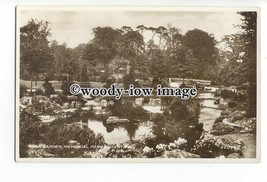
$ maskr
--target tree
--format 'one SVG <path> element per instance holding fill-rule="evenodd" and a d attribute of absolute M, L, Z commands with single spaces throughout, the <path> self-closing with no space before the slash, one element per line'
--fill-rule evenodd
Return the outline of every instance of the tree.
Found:
<path fill-rule="evenodd" d="M 52 58 L 51 51 L 49 45 L 48 37 L 50 36 L 50 32 L 49 23 L 47 22 L 35 20 L 31 19 L 26 25 L 20 28 L 20 63 L 22 68 L 26 69 L 30 76 L 31 82 L 31 94 L 32 92 L 32 82 L 34 77 L 36 82 L 37 76 L 41 73 L 45 73 L 47 69 L 49 69 L 51 65 Z"/>
<path fill-rule="evenodd" d="M 153 82 L 155 83 L 153 84 L 162 84 L 165 78 L 167 78 L 169 75 L 170 66 L 168 58 L 158 49 L 156 49 L 150 58 L 150 63 L 149 68 L 150 70 L 150 74 L 153 75 L 153 80 L 158 80 Z"/>
<path fill-rule="evenodd" d="M 60 44 L 59 44 L 55 41 L 53 41 L 51 45 L 52 55 L 53 53 L 54 63 L 53 67 L 54 69 L 54 73 L 57 73 L 60 81 L 61 79 L 62 81 L 62 74 L 67 75 L 67 80 L 69 81 L 71 76 L 72 77 L 75 74 L 77 67 L 75 60 L 73 56 L 72 49 L 68 48 L 66 43 Z"/>
<path fill-rule="evenodd" d="M 92 44 L 94 44 L 98 50 L 97 51 L 98 58 L 103 64 L 106 70 L 110 60 L 111 60 L 116 56 L 116 52 L 117 44 L 116 46 L 118 36 L 120 36 L 120 33 L 110 27 L 96 27 L 98 28 L 93 28 L 94 39 L 92 40 Z"/>
<path fill-rule="evenodd" d="M 130 60 L 133 62 L 135 62 L 138 56 L 143 52 L 144 48 L 144 39 L 142 35 L 137 31 L 134 31 L 130 29 L 130 30 L 124 33 L 121 38 L 119 42 L 121 48 L 119 52 L 119 53 L 122 57 Z"/>
<path fill-rule="evenodd" d="M 244 62 L 244 67 L 246 74 L 246 81 L 249 82 L 256 83 L 256 77 L 257 53 L 257 12 L 239 12 L 241 13 L 239 14 L 243 16 L 241 27 L 244 31 L 242 34 L 242 38 L 244 43 L 244 49 L 245 53 L 243 58 Z"/>
<path fill-rule="evenodd" d="M 221 62 L 221 66 L 219 74 L 219 81 L 224 84 L 229 85 L 247 85 L 247 100 L 245 101 L 247 105 L 247 110 L 248 116 L 252 117 L 256 117 L 256 85 L 257 75 L 256 71 L 257 61 L 257 12 L 241 12 L 239 13 L 242 17 L 242 24 L 238 27 L 242 28 L 242 32 L 235 34 L 226 36 L 221 43 L 225 44 L 228 49 L 224 50 L 221 50 L 220 54 Z"/>
<path fill-rule="evenodd" d="M 216 54 L 215 41 L 214 37 L 206 32 L 203 31 L 198 29 L 193 29 L 195 30 L 189 30 L 185 35 L 183 38 L 183 45 L 187 47 L 186 48 L 191 50 L 192 52 L 193 57 L 198 60 L 198 66 L 201 71 L 198 77 L 200 78 L 204 78 L 205 71 L 206 72 L 210 70 L 207 70 L 208 65 L 215 65 L 216 63 Z"/>

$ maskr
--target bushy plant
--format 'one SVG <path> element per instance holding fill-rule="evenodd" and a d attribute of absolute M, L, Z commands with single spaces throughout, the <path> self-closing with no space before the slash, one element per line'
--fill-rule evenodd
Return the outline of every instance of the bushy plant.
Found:
<path fill-rule="evenodd" d="M 63 82 L 61 87 L 62 91 L 62 94 L 67 95 L 71 95 L 70 90 L 70 86 L 74 83 L 70 81 L 65 81 L 67 82 Z"/>
<path fill-rule="evenodd" d="M 54 87 L 52 85 L 48 80 L 47 78 L 44 83 L 41 85 L 43 86 L 45 95 L 48 96 L 55 93 Z"/>
<path fill-rule="evenodd" d="M 43 95 L 44 97 L 44 93 L 42 89 L 38 89 L 35 91 L 35 95 Z"/>
<path fill-rule="evenodd" d="M 234 99 L 235 98 L 237 94 L 234 92 L 230 90 L 222 90 L 220 96 L 224 99 Z"/>
<path fill-rule="evenodd" d="M 19 150 L 20 157 L 27 157 L 28 144 L 37 144 L 41 143 L 45 141 L 45 138 L 43 134 L 44 133 L 47 131 L 47 125 L 43 124 L 38 118 L 38 117 L 28 113 L 26 111 L 22 111 L 19 116 L 20 116 L 19 129 L 19 141 L 20 152 Z"/>
<path fill-rule="evenodd" d="M 26 95 L 27 94 L 27 90 L 28 88 L 24 85 L 20 85 L 20 86 L 19 90 L 20 88 L 19 92 L 20 90 L 20 95 L 19 96 L 20 98 Z"/>

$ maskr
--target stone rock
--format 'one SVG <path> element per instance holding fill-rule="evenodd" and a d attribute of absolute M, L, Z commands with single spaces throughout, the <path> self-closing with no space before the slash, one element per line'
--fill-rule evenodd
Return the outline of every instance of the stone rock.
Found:
<path fill-rule="evenodd" d="M 225 118 L 221 121 L 226 124 L 231 122 L 231 118 Z"/>
<path fill-rule="evenodd" d="M 244 119 L 235 121 L 235 124 L 240 126 L 241 128 L 240 133 L 256 133 L 256 128 L 257 130 L 256 126 L 257 122 L 256 118 L 242 118 Z"/>
<path fill-rule="evenodd" d="M 28 149 L 27 152 L 29 158 L 35 158 L 50 157 L 56 157 L 56 155 L 54 154 L 49 153 L 44 149 Z"/>
<path fill-rule="evenodd" d="M 230 114 L 229 113 L 229 117 L 233 118 L 232 119 L 232 122 L 236 122 L 234 121 L 243 119 L 246 113 L 245 111 L 237 111 L 239 110 L 235 111 Z"/>
<path fill-rule="evenodd" d="M 136 98 L 135 100 L 135 104 L 138 106 L 143 106 L 144 98 Z"/>
<path fill-rule="evenodd" d="M 76 106 L 77 108 L 81 108 L 82 107 L 82 103 L 80 102 L 76 102 Z"/>
<path fill-rule="evenodd" d="M 149 106 L 161 106 L 161 99 L 159 98 L 154 99 L 150 98 L 149 102 Z"/>
<path fill-rule="evenodd" d="M 70 104 L 67 102 L 63 104 L 63 108 L 65 109 L 69 109 L 70 108 Z"/>
<path fill-rule="evenodd" d="M 32 103 L 32 97 L 27 96 L 23 96 L 25 97 L 20 98 L 20 103 L 23 105 L 31 105 Z"/>
<path fill-rule="evenodd" d="M 227 116 L 231 114 L 231 111 L 229 110 L 223 110 L 221 113 L 222 116 Z"/>
<path fill-rule="evenodd" d="M 67 96 L 68 100 L 71 101 L 77 101 L 78 99 L 78 97 L 73 95 L 69 96 Z"/>
<path fill-rule="evenodd" d="M 61 112 L 62 110 L 62 109 L 59 104 L 58 104 L 55 102 L 51 102 L 49 98 L 45 97 L 46 96 L 37 95 L 32 98 L 32 108 L 34 113 L 37 114 L 57 114 Z"/>
<path fill-rule="evenodd" d="M 70 105 L 71 108 L 76 108 L 77 102 L 76 101 L 72 101 Z"/>
<path fill-rule="evenodd" d="M 197 141 L 193 149 L 194 153 L 196 153 L 200 154 L 201 157 L 217 157 L 221 155 L 227 156 L 230 153 L 238 153 L 242 154 L 242 152 L 244 148 L 244 144 L 241 139 L 235 139 L 229 136 L 215 136 L 211 134 L 207 133 L 198 141 Z"/>
<path fill-rule="evenodd" d="M 179 149 L 174 149 L 176 150 L 168 151 L 164 151 L 161 156 L 160 158 L 200 158 L 200 156 L 195 154 L 184 151 Z"/>
<path fill-rule="evenodd" d="M 47 123 L 53 122 L 56 118 L 57 119 L 55 116 L 45 115 L 39 115 L 38 117 L 42 122 Z"/>
<path fill-rule="evenodd" d="M 222 135 L 230 133 L 234 131 L 234 127 L 224 123 L 220 122 L 221 123 L 216 123 L 214 124 L 212 129 L 211 134 L 218 135 Z"/>
<path fill-rule="evenodd" d="M 37 95 L 32 98 L 32 102 L 33 104 L 40 103 L 44 103 L 49 101 L 49 98 L 46 97 L 41 95 Z"/>
<path fill-rule="evenodd" d="M 58 94 L 51 94 L 50 97 L 50 99 L 54 98 L 58 98 L 59 97 Z"/>
<path fill-rule="evenodd" d="M 239 153 L 232 153 L 228 155 L 227 158 L 240 158 L 241 157 Z"/>
<path fill-rule="evenodd" d="M 220 116 L 217 118 L 216 119 L 214 123 L 217 123 L 222 122 L 225 117 L 224 116 Z"/>

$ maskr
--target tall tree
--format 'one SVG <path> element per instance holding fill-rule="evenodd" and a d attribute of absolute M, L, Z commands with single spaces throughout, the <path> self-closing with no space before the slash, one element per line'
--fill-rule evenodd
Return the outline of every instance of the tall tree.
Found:
<path fill-rule="evenodd" d="M 73 79 L 73 76 L 77 70 L 77 63 L 74 58 L 73 54 L 73 50 L 70 48 L 68 48 L 66 43 L 60 44 L 59 44 L 55 41 L 53 41 L 50 47 L 51 47 L 52 52 L 54 60 L 54 73 L 57 73 L 59 77 L 59 80 L 61 80 L 63 74 L 67 76 L 67 80 Z"/>
<path fill-rule="evenodd" d="M 26 25 L 20 28 L 20 63 L 23 68 L 26 69 L 30 76 L 31 82 L 31 94 L 32 92 L 32 82 L 34 77 L 36 82 L 37 77 L 40 73 L 44 73 L 51 65 L 52 57 L 51 50 L 50 50 L 48 37 L 50 36 L 50 32 L 49 23 L 44 21 L 40 21 L 31 19 Z"/>
<path fill-rule="evenodd" d="M 220 73 L 220 81 L 228 85 L 241 85 L 245 83 L 256 83 L 256 67 L 257 61 L 256 52 L 257 48 L 256 41 L 256 20 L 257 16 L 256 12 L 243 12 L 239 13 L 243 16 L 242 20 L 242 24 L 239 26 L 244 30 L 236 34 L 229 35 L 225 36 L 221 43 L 223 44 L 228 48 L 224 50 L 220 50 L 220 54 L 222 65 L 223 63 Z M 231 79 L 228 79 L 230 75 Z"/>
<path fill-rule="evenodd" d="M 244 43 L 244 49 L 245 53 L 243 58 L 244 62 L 244 68 L 246 71 L 246 81 L 256 83 L 256 75 L 257 55 L 257 12 L 239 12 L 241 13 L 239 14 L 243 16 L 241 27 L 244 31 L 242 34 L 242 38 Z"/>
<path fill-rule="evenodd" d="M 216 43 L 214 37 L 206 32 L 203 31 L 198 29 L 193 29 L 195 30 L 189 30 L 185 35 L 183 38 L 183 45 L 187 47 L 187 49 L 191 50 L 194 57 L 199 60 L 199 61 L 198 65 L 200 70 L 202 70 L 201 75 L 200 73 L 199 78 L 204 78 L 205 72 L 210 70 L 207 69 L 209 65 L 214 65 L 216 62 L 216 50 L 215 45 Z"/>
<path fill-rule="evenodd" d="M 106 70 L 110 60 L 112 60 L 116 55 L 116 50 L 117 46 L 116 45 L 116 41 L 118 37 L 120 34 L 119 32 L 110 27 L 98 27 L 93 29 L 94 38 L 92 41 L 92 42 L 98 49 L 98 56 L 99 60 L 101 60 Z"/>

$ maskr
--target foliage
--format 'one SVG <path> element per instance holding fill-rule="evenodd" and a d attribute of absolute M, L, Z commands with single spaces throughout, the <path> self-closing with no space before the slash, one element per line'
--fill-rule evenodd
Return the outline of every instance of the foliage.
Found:
<path fill-rule="evenodd" d="M 149 119 L 149 116 L 146 110 L 145 110 L 140 106 L 133 106 L 133 102 L 127 99 L 123 99 L 124 101 L 113 99 L 115 98 L 110 98 L 110 100 L 112 100 L 114 104 L 113 105 L 109 105 L 107 109 L 110 111 L 111 111 L 112 115 L 129 119 L 131 121 L 138 120 L 145 121 Z"/>
<path fill-rule="evenodd" d="M 20 88 L 19 89 L 20 93 L 19 97 L 21 98 L 27 94 L 27 90 L 28 88 L 24 85 L 20 85 Z"/>
<path fill-rule="evenodd" d="M 44 73 L 51 69 L 52 56 L 51 51 L 49 45 L 48 37 L 50 36 L 50 32 L 49 23 L 47 22 L 35 20 L 31 19 L 26 25 L 20 28 L 20 60 L 21 68 L 22 68 L 27 71 L 30 76 L 32 82 L 33 78 L 37 79 L 37 77 L 40 73 Z M 21 75 L 22 79 L 25 75 Z"/>
<path fill-rule="evenodd" d="M 50 126 L 49 129 L 45 135 L 47 140 L 46 143 L 50 145 L 66 145 L 68 144 L 70 140 L 74 140 L 81 144 L 81 145 L 85 145 L 90 148 L 90 147 L 95 146 L 102 145 L 104 144 L 104 140 L 103 136 L 99 135 L 95 135 L 93 131 L 87 127 L 80 125 L 80 123 L 72 123 L 70 124 L 59 125 L 55 124 Z"/>
<path fill-rule="evenodd" d="M 49 82 L 48 79 L 46 79 L 42 86 L 43 86 L 44 90 L 46 96 L 48 96 L 55 93 L 54 86 L 53 88 L 52 83 Z"/>
<path fill-rule="evenodd" d="M 36 89 L 35 94 L 36 95 L 45 95 L 43 90 L 41 89 Z"/>
<path fill-rule="evenodd" d="M 70 87 L 73 83 L 74 82 L 67 81 L 65 82 L 63 82 L 61 87 L 62 91 L 62 94 L 65 95 L 71 95 L 70 91 Z"/>
<path fill-rule="evenodd" d="M 97 55 L 98 59 L 101 61 L 105 68 L 106 69 L 109 62 L 111 60 L 116 56 L 116 40 L 119 35 L 119 33 L 115 30 L 110 27 L 95 27 L 97 28 L 93 28 L 94 39 L 92 41 L 94 45 L 98 48 Z"/>
<path fill-rule="evenodd" d="M 171 99 L 169 102 L 170 106 L 165 109 L 164 115 L 156 115 L 153 120 L 154 124 L 153 129 L 153 134 L 156 136 L 154 140 L 150 140 L 152 146 L 161 143 L 167 143 L 175 139 L 180 137 L 184 138 L 188 141 L 187 144 L 187 149 L 189 149 L 193 146 L 195 142 L 200 136 L 203 130 L 202 124 L 198 124 L 198 119 L 200 112 L 200 108 L 199 103 L 196 99 L 192 99 L 185 101 L 178 99 Z"/>
<path fill-rule="evenodd" d="M 244 144 L 241 140 L 237 140 L 230 137 L 226 137 L 214 136 L 210 134 L 205 134 L 201 139 L 196 142 L 196 144 L 192 150 L 194 153 L 198 154 L 203 158 L 213 158 L 221 156 L 221 155 L 226 156 L 230 155 L 232 153 L 238 153 L 241 158 L 243 155 Z"/>
<path fill-rule="evenodd" d="M 28 148 L 28 144 L 38 144 L 44 142 L 45 138 L 43 134 L 43 133 L 47 131 L 47 126 L 40 121 L 37 116 L 35 116 L 26 112 L 27 111 L 22 111 L 19 116 L 20 116 L 19 129 L 20 127 L 19 137 L 20 157 L 27 157 L 27 152 L 26 152 Z"/>
<path fill-rule="evenodd" d="M 236 93 L 230 90 L 222 90 L 220 94 L 220 98 L 221 97 L 224 99 L 233 99 L 238 95 Z"/>
<path fill-rule="evenodd" d="M 65 80 L 69 81 L 70 80 L 74 80 L 72 79 L 77 72 L 77 64 L 75 64 L 75 58 L 73 54 L 74 54 L 72 49 L 68 48 L 66 43 L 60 44 L 59 44 L 55 41 L 53 41 L 50 47 L 51 47 L 51 49 L 53 57 L 53 69 L 50 74 L 58 75 L 58 78 L 60 81 Z M 63 74 L 66 78 L 64 80 L 63 78 Z"/>
<path fill-rule="evenodd" d="M 130 73 L 125 75 L 123 78 L 123 85 L 125 89 L 128 89 L 131 84 L 135 85 L 135 75 L 132 68 L 131 70 L 130 68 Z"/>

